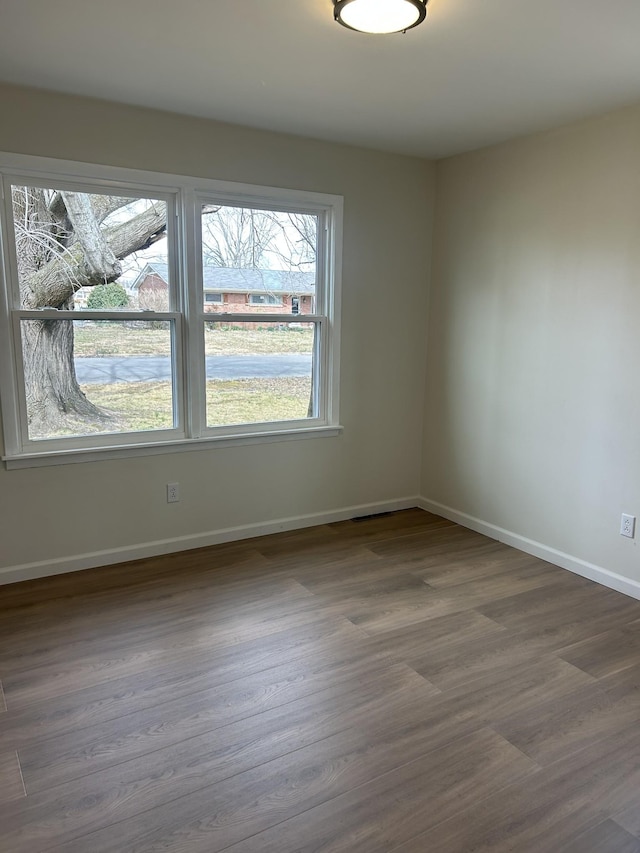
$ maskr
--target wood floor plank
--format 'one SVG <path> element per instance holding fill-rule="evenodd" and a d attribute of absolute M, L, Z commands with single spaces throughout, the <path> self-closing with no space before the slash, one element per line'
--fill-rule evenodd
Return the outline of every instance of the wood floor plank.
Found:
<path fill-rule="evenodd" d="M 408 844 L 392 849 L 394 853 L 416 853 L 433 850 L 439 853 L 456 853 L 460 851 L 480 853 L 558 853 L 567 844 L 592 830 L 613 813 L 615 802 L 636 803 L 640 779 L 640 733 L 636 724 L 604 741 L 600 741 L 572 755 L 569 760 L 559 762 L 494 794 L 483 797 L 451 818 L 443 820 L 427 834 L 417 835 Z"/>
<path fill-rule="evenodd" d="M 427 582 L 429 586 L 437 589 L 460 585 L 468 582 L 503 573 L 511 573 L 515 568 L 539 565 L 538 559 L 526 554 L 516 552 L 508 546 L 498 544 L 492 548 L 487 545 L 482 554 L 478 555 L 476 549 L 472 550 L 469 557 L 465 559 L 457 556 L 455 560 L 437 561 L 430 565 L 415 567 L 411 571 Z"/>
<path fill-rule="evenodd" d="M 622 827 L 630 834 L 640 840 L 640 797 L 638 797 L 635 802 L 614 814 L 613 818 L 616 824 Z"/>
<path fill-rule="evenodd" d="M 576 643 L 593 638 L 625 624 L 637 614 L 640 603 L 615 592 L 615 606 L 605 594 L 602 609 L 598 608 L 598 589 L 591 591 L 554 586 L 531 591 L 487 606 L 481 605 L 476 610 L 519 636 L 523 641 L 532 640 L 548 651 L 555 653 Z M 508 602 L 504 610 L 497 612 L 504 601 Z"/>
<path fill-rule="evenodd" d="M 401 575 L 409 576 L 414 583 L 421 581 L 408 573 L 400 572 L 396 563 L 376 555 L 364 547 L 358 547 L 356 556 L 354 549 L 349 549 L 335 558 L 309 561 L 305 559 L 296 565 L 292 565 L 291 575 L 308 590 L 314 594 L 326 591 L 339 595 L 341 588 L 347 589 L 351 585 L 364 582 L 388 582 Z M 279 559 L 278 566 L 282 565 Z"/>
<path fill-rule="evenodd" d="M 324 606 L 299 585 L 301 593 L 291 593 L 281 601 L 257 602 L 251 606 L 208 610 L 206 624 L 201 631 L 171 634 L 162 639 L 135 647 L 134 656 L 123 653 L 113 657 L 107 649 L 98 654 L 76 660 L 60 659 L 56 666 L 49 664 L 15 672 L 4 672 L 3 680 L 8 708 L 12 710 L 22 709 L 35 701 L 50 699 L 83 686 L 99 684 L 107 678 L 116 678 L 134 671 L 142 672 L 148 667 L 162 660 L 177 647 L 181 649 L 198 648 L 204 643 L 218 647 L 230 646 L 278 633 L 284 629 L 304 626 L 314 619 L 326 616 L 333 612 L 330 606 Z"/>
<path fill-rule="evenodd" d="M 284 605 L 293 609 L 293 604 L 310 600 L 309 592 L 293 579 L 271 579 L 231 584 L 215 582 L 206 577 L 188 580 L 159 582 L 137 591 L 136 595 L 111 592 L 101 598 L 95 595 L 64 603 L 64 620 L 53 605 L 49 618 L 51 626 L 31 617 L 26 619 L 22 616 L 18 627 L 4 624 L 3 629 L 20 638 L 20 648 L 8 640 L 4 641 L 0 653 L 0 666 L 4 671 L 23 670 L 55 661 L 56 650 L 61 650 L 59 657 L 72 658 L 79 651 L 82 657 L 100 649 L 100 641 L 106 632 L 111 637 L 110 648 L 126 647 L 133 640 L 137 646 L 146 638 L 153 642 L 164 635 L 178 634 L 181 627 L 193 633 L 201 626 L 201 630 L 215 623 L 222 615 L 227 616 L 229 611 L 256 612 L 265 607 L 265 599 L 273 608 Z M 55 648 L 43 648 L 43 631 L 50 641 L 55 641 Z"/>
<path fill-rule="evenodd" d="M 495 540 L 465 528 L 453 524 L 434 530 L 427 528 L 423 530 L 419 529 L 401 536 L 382 539 L 368 545 L 373 552 L 382 556 L 397 558 L 404 563 L 408 560 L 414 561 L 429 558 L 437 557 L 446 559 L 466 549 L 486 546 L 494 544 Z"/>
<path fill-rule="evenodd" d="M 507 577 L 501 574 L 478 578 L 467 583 L 436 590 L 431 589 L 412 573 L 399 574 L 389 580 L 368 581 L 362 580 L 350 583 L 336 583 L 331 585 L 309 584 L 309 589 L 313 589 L 318 598 L 370 633 L 382 632 L 475 607 L 480 604 L 512 594 L 517 589 L 530 589 L 548 585 L 563 584 L 565 574 L 555 567 L 547 567 L 539 560 L 513 569 Z"/>
<path fill-rule="evenodd" d="M 571 700 L 574 695 L 594 689 L 596 682 L 586 674 L 565 662 L 548 655 L 544 655 L 524 666 L 518 663 L 512 666 L 488 671 L 482 677 L 443 692 L 432 700 L 424 712 L 425 719 L 435 726 L 439 715 L 460 720 L 472 720 L 476 726 L 489 726 L 501 732 L 499 725 L 519 716 L 536 718 L 540 707 L 554 702 L 560 705 Z"/>
<path fill-rule="evenodd" d="M 321 660 L 315 665 L 295 661 L 214 688 L 193 693 L 102 723 L 98 731 L 93 727 L 56 736 L 39 738 L 21 749 L 23 772 L 30 791 L 39 790 L 55 782 L 78 777 L 204 733 L 212 732 L 228 723 L 257 715 L 329 688 L 337 693 L 343 684 L 348 688 L 355 682 L 363 683 L 385 675 L 384 661 L 367 656 L 350 655 L 348 659 L 334 663 Z M 412 670 L 401 664 L 393 664 L 418 686 L 422 697 L 439 693 L 431 685 Z"/>
<path fill-rule="evenodd" d="M 279 557 L 290 555 L 294 551 L 301 555 L 307 552 L 316 554 L 323 553 L 331 554 L 337 549 L 344 549 L 346 545 L 333 526 L 328 524 L 306 529 L 294 530 L 275 535 L 268 535 L 250 540 L 252 545 L 261 555 L 271 559 L 277 566 Z"/>
<path fill-rule="evenodd" d="M 317 584 L 305 582 L 310 591 L 314 592 L 318 601 L 324 602 L 331 610 L 347 617 L 350 621 L 371 633 L 392 629 L 405 624 L 412 624 L 430 616 L 433 612 L 433 597 L 428 588 L 419 578 L 407 573 L 377 580 L 373 579 Z"/>
<path fill-rule="evenodd" d="M 480 605 L 478 609 L 485 615 L 507 628 L 514 630 L 530 630 L 534 628 L 554 628 L 564 624 L 581 624 L 591 631 L 590 636 L 600 632 L 590 628 L 590 622 L 610 619 L 609 628 L 618 627 L 622 623 L 640 618 L 640 602 L 613 590 L 607 589 L 571 573 L 566 573 L 565 582 L 562 586 L 546 587 L 521 592 L 495 601 Z"/>
<path fill-rule="evenodd" d="M 494 555 L 508 554 L 515 560 L 531 556 L 486 537 L 479 538 L 455 538 L 452 532 L 443 531 L 437 539 L 434 535 L 429 542 L 424 536 L 421 541 L 415 536 L 411 550 L 386 553 L 381 552 L 390 550 L 387 543 L 373 543 L 370 547 L 374 553 L 386 559 L 393 559 L 402 570 L 409 570 L 421 575 L 428 581 L 428 576 L 445 579 L 450 566 L 454 574 L 461 566 L 470 567 L 477 565 L 482 566 Z M 487 572 L 480 571 L 479 576 Z"/>
<path fill-rule="evenodd" d="M 536 766 L 505 741 L 488 730 L 481 730 L 413 761 L 349 792 L 230 847 L 229 853 L 298 853 L 311 850 L 325 853 L 386 853 L 403 841 L 433 827 L 449 815 L 456 814 L 475 797 L 479 787 L 486 794 L 502 790 L 535 773 Z M 203 821 L 188 837 L 194 851 L 206 850 L 208 824 Z M 424 847 L 441 851 L 447 848 Z"/>
<path fill-rule="evenodd" d="M 599 679 L 598 682 L 602 690 L 614 701 L 625 699 L 631 697 L 636 699 L 640 699 L 640 659 L 637 664 L 614 672 Z"/>
<path fill-rule="evenodd" d="M 339 535 L 342 540 L 352 544 L 365 541 L 370 545 L 379 542 L 389 542 L 394 539 L 402 537 L 412 533 L 434 533 L 439 530 L 451 530 L 456 528 L 455 523 L 430 513 L 417 509 L 411 509 L 401 513 L 393 512 L 379 514 L 329 524 L 328 527 Z"/>
<path fill-rule="evenodd" d="M 574 691 L 541 703 L 503 718 L 495 727 L 502 735 L 541 765 L 547 765 L 566 757 L 599 739 L 607 737 L 616 730 L 627 728 L 640 718 L 640 697 L 632 695 L 615 702 L 596 683 L 581 687 Z"/>
<path fill-rule="evenodd" d="M 252 569 L 266 568 L 267 560 L 252 545 L 253 539 L 242 542 L 202 549 L 198 549 L 59 575 L 3 586 L 2 599 L 8 617 L 12 613 L 19 617 L 28 615 L 31 620 L 49 615 L 59 607 L 73 606 L 80 599 L 89 602 L 97 596 L 102 599 L 114 594 L 124 602 L 142 591 L 147 593 L 165 582 L 175 582 L 178 576 L 188 582 L 191 577 L 214 576 L 219 580 L 230 576 L 236 578 L 254 576 Z M 127 596 L 122 596 L 122 590 L 127 590 Z M 56 604 L 52 612 L 52 602 Z"/>
<path fill-rule="evenodd" d="M 515 632 L 507 630 L 491 634 L 485 637 L 462 641 L 444 649 L 424 650 L 422 654 L 411 657 L 411 664 L 414 668 L 442 690 L 457 689 L 472 682 L 476 679 L 482 679 L 496 672 L 516 666 L 528 667 L 547 651 L 544 639 L 536 637 L 524 637 Z"/>
<path fill-rule="evenodd" d="M 570 842 L 562 848 L 561 853 L 640 853 L 640 840 L 627 832 L 612 820 L 608 819 L 597 826 L 589 830 Z"/>
<path fill-rule="evenodd" d="M 506 629 L 474 610 L 464 610 L 434 618 L 424 620 L 371 637 L 371 650 L 384 651 L 400 660 L 407 662 L 411 665 L 422 660 L 425 654 L 431 655 L 446 648 L 452 649 L 459 643 L 467 641 L 471 642 L 502 633 Z"/>
<path fill-rule="evenodd" d="M 90 727 L 101 727 L 111 720 L 204 690 L 215 688 L 297 660 L 341 661 L 346 655 L 340 652 L 345 648 L 355 657 L 369 640 L 349 620 L 330 618 L 234 645 L 221 647 L 201 639 L 191 646 L 163 654 L 160 662 L 140 668 L 139 650 L 132 652 L 133 664 L 128 670 L 130 674 L 112 678 L 114 667 L 105 668 L 104 677 L 100 683 L 30 703 L 0 718 L 0 737 L 11 741 L 18 748 L 32 744 L 35 739 L 46 737 L 53 738 Z M 87 683 L 78 678 L 78 684 Z"/>
<path fill-rule="evenodd" d="M 640 621 L 616 630 L 611 630 L 561 649 L 556 653 L 561 657 L 574 665 L 599 678 L 610 675 L 635 665 L 640 661 Z"/>
<path fill-rule="evenodd" d="M 423 727 L 421 740 L 406 734 L 395 724 L 386 740 L 383 734 L 391 713 L 399 721 L 416 715 L 416 708 L 427 700 L 429 692 L 416 674 L 397 664 L 360 690 L 332 686 L 313 698 L 307 697 L 211 731 L 143 753 L 138 757 L 66 782 L 38 787 L 21 809 L 0 810 L 0 821 L 15 850 L 34 850 L 53 841 L 68 850 L 72 839 L 101 825 L 131 820 L 124 828 L 103 833 L 105 849 L 128 850 L 134 836 L 130 831 L 141 814 L 140 825 L 146 825 L 149 809 L 162 813 L 179 796 L 186 799 L 177 807 L 181 813 L 183 802 L 193 805 L 229 799 L 231 804 L 239 800 L 240 792 L 250 785 L 253 798 L 261 780 L 280 775 L 283 785 L 290 785 L 289 775 L 300 774 L 300 787 L 304 791 L 306 781 L 313 783 L 317 773 L 309 771 L 320 758 L 332 766 L 354 765 L 350 772 L 367 776 L 381 760 L 395 766 L 401 747 L 406 753 L 420 744 L 433 745 L 440 743 L 431 731 Z M 367 734 L 370 726 L 376 733 L 375 746 Z M 89 849 L 95 850 L 96 838 Z"/>
<path fill-rule="evenodd" d="M 153 656 L 162 658 L 175 649 L 196 647 L 199 642 L 215 639 L 215 630 L 230 613 L 247 614 L 248 622 L 254 613 L 268 616 L 269 608 L 264 605 L 265 597 L 274 609 L 276 620 L 283 607 L 294 613 L 297 602 L 304 608 L 305 601 L 310 602 L 310 594 L 294 581 L 251 586 L 251 595 L 225 590 L 214 592 L 216 585 L 210 583 L 207 591 L 189 589 L 178 595 L 164 586 L 159 600 L 154 596 L 120 602 L 116 599 L 102 602 L 95 600 L 83 603 L 82 598 L 55 620 L 52 628 L 28 620 L 13 628 L 13 638 L 1 641 L 0 671 L 8 678 L 28 680 L 38 669 L 45 672 L 60 667 L 61 660 L 68 669 L 74 669 L 79 659 L 102 661 L 108 649 L 110 659 L 120 659 L 132 647 L 138 656 L 149 650 L 148 663 L 152 662 Z M 110 637 L 105 645 L 104 637 Z"/>
<path fill-rule="evenodd" d="M 587 835 L 604 819 L 598 808 L 584 805 L 563 816 L 555 815 L 552 805 L 533 814 L 526 813 L 526 806 L 522 806 L 524 827 L 520 827 L 514 819 L 510 820 L 492 810 L 486 824 L 481 821 L 482 815 L 475 809 L 462 813 L 457 820 L 470 822 L 456 827 L 453 819 L 449 819 L 429 832 L 423 833 L 392 849 L 388 853 L 429 853 L 433 850 L 439 853 L 561 853 L 566 845 L 577 837 Z M 489 809 L 493 808 L 494 796 L 488 799 Z M 516 785 L 513 790 L 518 792 L 520 786 Z M 509 797 L 508 802 L 514 802 L 513 797 Z"/>
<path fill-rule="evenodd" d="M 339 576 L 348 577 L 354 572 L 370 570 L 374 572 L 379 565 L 383 567 L 382 576 L 389 576 L 389 566 L 381 556 L 375 554 L 364 545 L 360 544 L 352 546 L 338 538 L 338 541 L 332 541 L 331 548 L 327 545 L 321 548 L 286 551 L 266 559 L 269 566 L 268 571 L 269 577 L 287 579 L 293 578 L 300 582 L 322 576 Z M 259 576 L 259 571 L 256 571 L 256 580 Z"/>
<path fill-rule="evenodd" d="M 20 760 L 17 752 L 4 752 L 0 751 L 0 808 L 26 797 L 26 790 L 21 771 Z M 2 830 L 0 825 L 0 846 L 2 843 Z"/>
<path fill-rule="evenodd" d="M 437 588 L 438 594 L 447 599 L 461 602 L 465 607 L 478 607 L 489 602 L 495 602 L 504 597 L 511 597 L 518 592 L 543 588 L 549 586 L 560 587 L 568 582 L 567 573 L 538 559 L 526 556 L 525 560 L 520 557 L 515 558 L 509 572 L 498 572 L 470 578 L 462 583 L 443 585 Z"/>

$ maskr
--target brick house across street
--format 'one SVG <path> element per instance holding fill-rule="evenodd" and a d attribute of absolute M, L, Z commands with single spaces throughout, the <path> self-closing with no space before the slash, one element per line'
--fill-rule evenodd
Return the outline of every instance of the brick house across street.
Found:
<path fill-rule="evenodd" d="M 203 266 L 203 295 L 205 311 L 209 313 L 289 313 L 293 315 L 314 313 L 315 273 L 283 270 L 227 268 L 209 266 Z M 147 263 L 130 286 L 130 293 L 139 301 L 140 307 L 154 307 L 154 299 L 167 292 L 168 264 L 159 262 Z"/>

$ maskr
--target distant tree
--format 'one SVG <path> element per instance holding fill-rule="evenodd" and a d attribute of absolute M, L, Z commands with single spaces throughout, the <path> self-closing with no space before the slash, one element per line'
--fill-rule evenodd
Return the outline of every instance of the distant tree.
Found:
<path fill-rule="evenodd" d="M 303 269 L 315 266 L 316 258 L 317 234 L 317 220 L 315 216 L 303 213 L 289 213 L 275 212 L 269 214 L 275 222 L 279 230 L 278 237 L 273 250 L 281 262 L 286 264 L 290 269 Z"/>
<path fill-rule="evenodd" d="M 265 265 L 265 257 L 276 235 L 277 226 L 269 212 L 265 211 L 227 206 L 207 208 L 204 212 L 208 214 L 203 221 L 203 258 L 206 263 L 216 266 L 229 268 L 260 269 Z"/>
<path fill-rule="evenodd" d="M 207 215 L 203 220 L 203 256 L 205 263 L 220 267 L 250 269 L 272 268 L 275 261 L 280 269 L 298 270 L 314 266 L 316 258 L 317 230 L 317 218 L 312 214 L 264 210 L 226 206 L 209 206 L 202 211 Z"/>

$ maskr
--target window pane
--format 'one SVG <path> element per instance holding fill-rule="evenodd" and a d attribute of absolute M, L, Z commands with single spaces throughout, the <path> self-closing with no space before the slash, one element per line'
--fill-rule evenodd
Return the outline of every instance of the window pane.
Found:
<path fill-rule="evenodd" d="M 207 203 L 202 206 L 202 257 L 205 312 L 274 314 L 309 314 L 315 312 L 316 268 L 318 218 L 316 214 L 299 213 L 228 206 Z M 221 295 L 221 305 L 212 305 L 208 296 L 211 291 Z"/>
<path fill-rule="evenodd" d="M 205 324 L 207 426 L 216 426 L 302 419 L 316 416 L 313 391 L 312 367 L 315 337 L 317 326 L 313 323 L 223 323 L 210 321 Z"/>
<path fill-rule="evenodd" d="M 167 205 L 164 201 L 24 186 L 12 186 L 12 201 L 21 308 L 37 308 L 118 310 L 169 310 L 168 252 L 166 235 Z"/>
<path fill-rule="evenodd" d="M 172 321 L 30 320 L 21 321 L 29 438 L 35 439 L 174 428 L 172 365 Z"/>

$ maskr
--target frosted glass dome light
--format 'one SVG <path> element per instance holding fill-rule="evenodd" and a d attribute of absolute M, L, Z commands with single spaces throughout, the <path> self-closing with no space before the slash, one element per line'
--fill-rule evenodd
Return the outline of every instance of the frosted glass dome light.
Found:
<path fill-rule="evenodd" d="M 426 5 L 429 0 L 334 0 L 334 19 L 347 28 L 367 33 L 380 34 L 403 32 L 421 23 L 426 16 Z"/>

